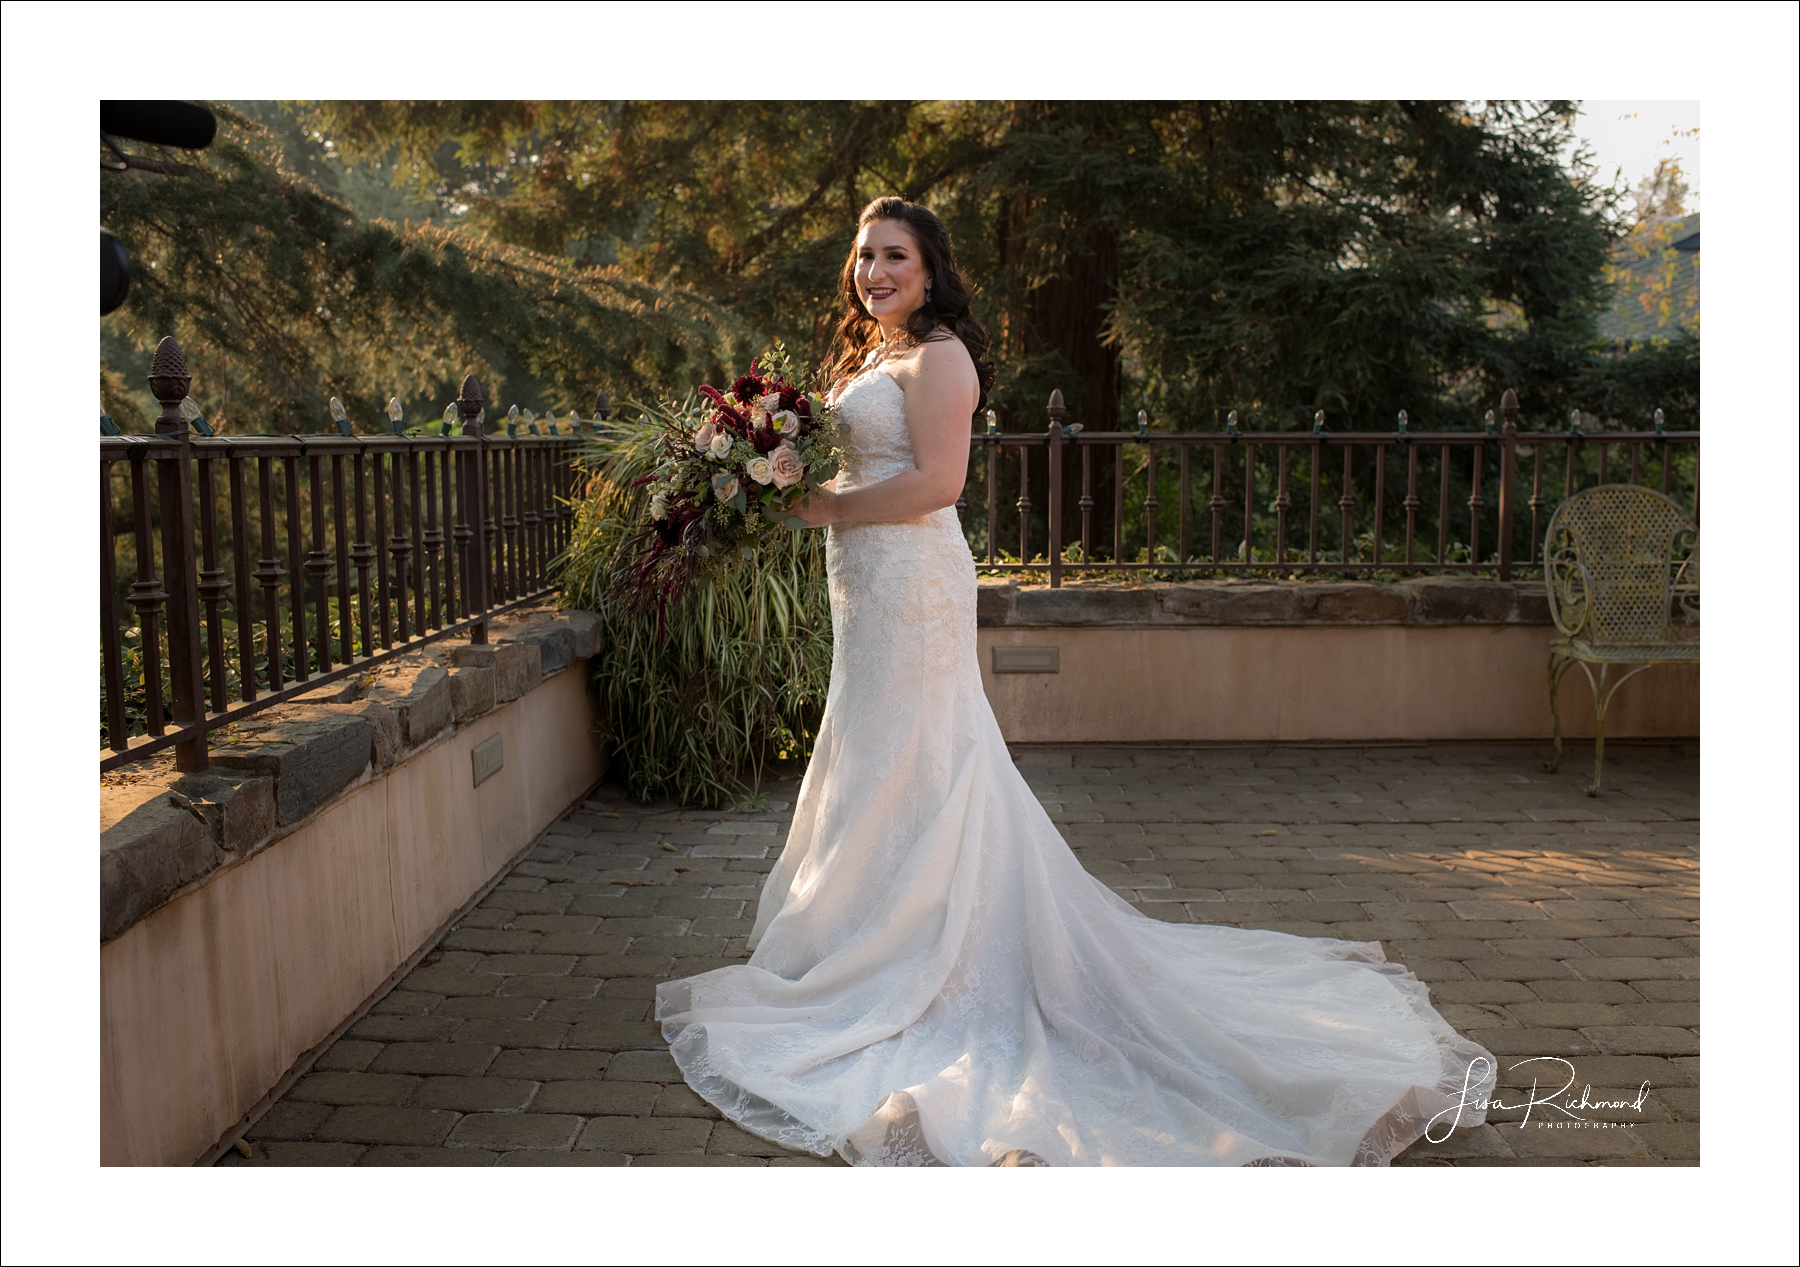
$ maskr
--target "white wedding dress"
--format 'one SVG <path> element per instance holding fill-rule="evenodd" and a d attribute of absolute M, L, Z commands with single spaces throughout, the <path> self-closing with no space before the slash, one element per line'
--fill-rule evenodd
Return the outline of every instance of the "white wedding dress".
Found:
<path fill-rule="evenodd" d="M 1012 762 L 984 694 L 977 663 L 974 566 L 954 509 L 945 509 L 911 522 L 830 527 L 828 566 L 835 643 L 828 702 L 785 848 L 762 893 L 747 962 L 658 987 L 656 1016 L 690 1087 L 749 1131 L 791 1147 L 871 1165 L 1383 1165 L 1427 1131 L 1443 1138 L 1459 1101 L 1480 1105 L 1492 1091 L 1494 1061 L 1433 1011 L 1424 985 L 1369 944 L 1147 918 L 1085 872 Z M 913 466 L 900 386 L 880 369 L 866 369 L 839 396 L 856 462 L 839 487 L 872 484 Z M 1461 1110 L 1462 1126 L 1483 1120 L 1478 1106 Z"/>

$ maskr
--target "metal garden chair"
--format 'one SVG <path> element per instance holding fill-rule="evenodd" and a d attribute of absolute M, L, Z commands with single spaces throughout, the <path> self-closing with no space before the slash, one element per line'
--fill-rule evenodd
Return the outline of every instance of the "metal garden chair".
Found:
<path fill-rule="evenodd" d="M 1552 618 L 1562 637 L 1551 645 L 1548 670 L 1555 750 L 1546 772 L 1554 772 L 1561 762 L 1562 742 L 1558 692 L 1563 675 L 1579 663 L 1593 690 L 1596 729 L 1594 776 L 1587 795 L 1598 796 L 1603 765 L 1606 711 L 1620 685 L 1655 664 L 1699 662 L 1699 532 L 1697 522 L 1670 497 L 1637 485 L 1604 485 L 1580 492 L 1557 508 L 1549 523 L 1545 544 L 1546 582 Z M 1613 666 L 1633 666 L 1608 683 Z M 1671 617 L 1677 607 L 1684 617 L 1679 625 Z"/>

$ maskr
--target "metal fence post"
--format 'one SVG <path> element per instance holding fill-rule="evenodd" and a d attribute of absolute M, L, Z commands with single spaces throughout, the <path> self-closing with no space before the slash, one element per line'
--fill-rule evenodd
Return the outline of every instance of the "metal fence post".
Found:
<path fill-rule="evenodd" d="M 1049 421 L 1048 430 L 1049 446 L 1048 469 L 1048 505 L 1047 544 L 1050 584 L 1052 588 L 1060 588 L 1062 577 L 1062 449 L 1064 437 L 1062 420 L 1066 412 L 1064 399 L 1060 389 L 1054 389 L 1050 397 L 1047 410 Z"/>
<path fill-rule="evenodd" d="M 474 646 L 488 643 L 488 625 L 485 614 L 490 604 L 491 543 L 488 522 L 489 491 L 487 485 L 485 423 L 481 418 L 483 403 L 480 384 L 472 374 L 465 377 L 456 405 L 461 419 L 462 433 L 467 436 L 470 426 L 475 426 L 478 444 L 474 450 L 463 455 L 469 477 L 463 483 L 461 500 L 465 500 L 472 486 L 475 501 L 471 507 L 473 536 L 470 565 L 465 571 L 470 590 L 472 613 L 483 616 L 471 628 L 470 641 Z"/>
<path fill-rule="evenodd" d="M 203 721 L 200 618 L 195 569 L 192 456 L 188 422 L 178 408 L 191 386 L 183 353 L 172 336 L 164 336 L 156 350 L 147 384 L 162 408 L 154 426 L 158 435 L 171 438 L 177 446 L 175 455 L 158 460 L 158 483 L 167 605 L 173 719 L 177 727 L 196 726 Z M 208 768 L 206 736 L 202 732 L 175 745 L 176 768 L 183 772 L 198 772 Z"/>
<path fill-rule="evenodd" d="M 1519 409 L 1517 396 L 1513 389 L 1507 388 L 1503 394 L 1501 408 L 1503 419 L 1501 445 L 1502 449 L 1498 514 L 1499 524 L 1498 563 L 1500 581 L 1510 582 L 1512 577 L 1514 520 L 1516 500 L 1514 493 L 1516 470 L 1517 424 Z"/>

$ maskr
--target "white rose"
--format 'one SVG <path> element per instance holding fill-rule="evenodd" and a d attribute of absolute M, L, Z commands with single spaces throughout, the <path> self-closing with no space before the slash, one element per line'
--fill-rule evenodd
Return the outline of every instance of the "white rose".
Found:
<path fill-rule="evenodd" d="M 762 408 L 760 404 L 752 405 L 749 415 L 750 424 L 753 428 L 762 426 L 768 417 L 768 412 Z"/>
<path fill-rule="evenodd" d="M 729 455 L 733 443 L 732 438 L 728 433 L 718 432 L 709 439 L 708 452 L 713 459 L 722 461 Z"/>
<path fill-rule="evenodd" d="M 696 452 L 706 453 L 717 432 L 712 423 L 708 422 L 701 427 L 696 433 L 693 441 Z"/>
<path fill-rule="evenodd" d="M 651 517 L 655 520 L 661 520 L 667 518 L 667 500 L 665 494 L 659 493 L 651 499 L 650 510 Z"/>
<path fill-rule="evenodd" d="M 767 457 L 759 455 L 750 460 L 746 465 L 745 471 L 750 478 L 762 485 L 769 485 L 774 478 L 773 466 Z"/>
<path fill-rule="evenodd" d="M 715 495 L 720 502 L 728 502 L 738 494 L 740 483 L 737 478 L 733 477 L 720 484 L 715 485 Z"/>
<path fill-rule="evenodd" d="M 804 475 L 804 466 L 798 452 L 790 445 L 782 444 L 768 456 L 774 482 L 779 489 L 787 489 L 800 481 Z"/>

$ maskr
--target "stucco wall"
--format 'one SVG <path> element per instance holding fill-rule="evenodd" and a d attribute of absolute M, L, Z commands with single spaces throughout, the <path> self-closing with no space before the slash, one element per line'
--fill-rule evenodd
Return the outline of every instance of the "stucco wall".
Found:
<path fill-rule="evenodd" d="M 1536 624 L 1407 625 L 1318 624 L 1269 627 L 1217 626 L 1049 628 L 985 627 L 978 631 L 984 685 L 1002 731 L 1010 742 L 1044 743 L 1464 739 L 1548 738 L 1552 730 L 1545 667 L 1555 628 Z M 1699 667 L 1654 666 L 1625 685 L 1614 698 L 1606 720 L 1609 738 L 1699 736 Z M 1058 646 L 1060 672 L 994 674 L 991 655 L 993 646 Z M 1579 667 L 1562 680 L 1561 705 L 1565 736 L 1593 736 L 1592 695 Z"/>
<path fill-rule="evenodd" d="M 307 1051 L 319 1044 L 537 833 L 597 781 L 605 769 L 594 739 L 584 663 L 577 661 L 524 695 L 462 726 L 382 774 L 349 789 L 288 835 L 155 910 L 101 948 L 101 1161 L 106 1165 L 189 1164 L 204 1155 Z M 497 734 L 503 737 L 505 766 L 473 788 L 470 749 Z"/>

